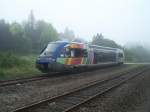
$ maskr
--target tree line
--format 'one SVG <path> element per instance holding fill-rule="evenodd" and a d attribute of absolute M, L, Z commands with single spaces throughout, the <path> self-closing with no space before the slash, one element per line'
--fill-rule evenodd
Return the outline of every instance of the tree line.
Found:
<path fill-rule="evenodd" d="M 58 40 L 66 38 L 69 40 L 70 40 L 75 37 L 73 31 L 66 28 L 66 30 L 62 33 L 58 33 L 56 29 L 52 26 L 53 25 L 42 20 L 36 20 L 34 16 L 32 10 L 29 16 L 28 15 L 28 20 L 22 23 L 14 22 L 10 24 L 8 23 L 4 20 L 0 20 L 0 51 L 7 52 L 19 53 L 23 54 L 30 53 L 38 53 L 42 50 L 41 49 L 45 47 L 49 42 Z"/>
<path fill-rule="evenodd" d="M 102 46 L 111 47 L 123 49 L 125 56 L 125 61 L 128 62 L 150 62 L 150 51 L 141 45 L 133 45 L 127 46 L 129 45 L 123 46 L 121 46 L 114 41 L 109 39 L 105 38 L 104 37 L 102 34 L 98 34 L 94 36 L 92 42 L 92 44 L 94 44 Z"/>
<path fill-rule="evenodd" d="M 66 28 L 64 32 L 58 33 L 56 29 L 52 26 L 53 25 L 42 20 L 36 20 L 32 11 L 31 12 L 29 15 L 27 20 L 21 23 L 16 22 L 10 23 L 8 23 L 4 20 L 0 20 L 0 52 L 11 52 L 19 54 L 25 54 L 36 53 L 40 53 L 40 52 L 49 42 L 59 40 L 71 40 L 75 39 L 75 36 L 73 31 L 67 28 Z M 129 48 L 121 46 L 114 41 L 106 38 L 101 34 L 97 33 L 99 34 L 94 35 L 91 42 L 90 43 L 98 45 L 103 46 L 118 48 L 124 49 L 125 55 L 125 60 L 131 62 L 150 62 L 150 53 L 144 47 L 139 45 L 132 47 Z"/>

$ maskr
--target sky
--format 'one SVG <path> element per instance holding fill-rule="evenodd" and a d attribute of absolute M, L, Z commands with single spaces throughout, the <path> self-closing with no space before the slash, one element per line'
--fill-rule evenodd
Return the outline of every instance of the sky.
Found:
<path fill-rule="evenodd" d="M 129 43 L 146 44 L 150 44 L 150 0 L 0 0 L 0 19 L 4 19 L 8 22 L 16 21 L 21 23 L 23 21 L 27 19 L 29 14 L 32 9 L 37 20 L 44 20 L 52 24 L 56 28 L 58 32 L 63 32 L 66 27 L 74 31 L 75 35 L 78 37 L 83 38 L 88 41 L 91 41 L 93 36 L 98 33 L 102 33 L 105 37 L 113 40 L 122 45 Z"/>

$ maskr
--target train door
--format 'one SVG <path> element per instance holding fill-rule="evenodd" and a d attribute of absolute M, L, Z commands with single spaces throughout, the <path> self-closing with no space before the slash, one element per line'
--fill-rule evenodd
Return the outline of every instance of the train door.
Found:
<path fill-rule="evenodd" d="M 67 60 L 66 53 L 66 49 L 64 48 L 62 49 L 61 50 L 59 56 L 57 58 L 57 63 L 64 64 L 66 64 Z"/>
<path fill-rule="evenodd" d="M 88 58 L 87 61 L 88 59 L 88 64 L 94 64 L 94 51 L 92 47 L 91 49 L 89 49 L 88 54 Z"/>

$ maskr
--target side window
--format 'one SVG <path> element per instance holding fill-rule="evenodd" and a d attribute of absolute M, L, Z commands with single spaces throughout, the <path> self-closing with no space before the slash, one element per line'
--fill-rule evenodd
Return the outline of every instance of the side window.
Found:
<path fill-rule="evenodd" d="M 86 49 L 82 49 L 76 48 L 72 49 L 74 48 L 69 49 L 71 48 L 66 48 L 65 51 L 64 55 L 65 54 L 64 56 L 62 52 L 60 57 L 70 57 L 74 58 L 83 57 L 87 57 L 88 55 L 88 53 Z"/>
<path fill-rule="evenodd" d="M 70 48 L 66 48 L 65 51 L 65 57 L 71 57 Z"/>
<path fill-rule="evenodd" d="M 74 49 L 75 53 L 75 57 L 83 57 L 83 53 L 81 49 Z"/>
<path fill-rule="evenodd" d="M 121 58 L 123 57 L 123 54 L 121 53 L 120 52 L 118 56 Z"/>
<path fill-rule="evenodd" d="M 60 57 L 63 58 L 65 57 L 65 49 L 63 48 L 60 53 Z"/>
<path fill-rule="evenodd" d="M 75 50 L 73 49 L 70 50 L 71 56 L 71 57 L 75 57 Z"/>

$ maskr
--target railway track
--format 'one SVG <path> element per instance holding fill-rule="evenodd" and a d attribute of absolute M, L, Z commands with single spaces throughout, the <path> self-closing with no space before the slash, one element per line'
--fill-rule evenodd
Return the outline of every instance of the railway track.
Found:
<path fill-rule="evenodd" d="M 59 76 L 59 77 L 63 76 L 67 74 L 76 74 L 79 72 L 74 73 L 64 72 L 65 73 L 55 72 L 51 72 L 53 73 L 44 74 L 36 76 L 28 77 L 24 78 L 12 79 L 13 80 L 0 81 L 0 87 L 3 87 L 13 85 L 21 84 L 34 81 L 42 80 L 50 78 L 53 78 Z"/>
<path fill-rule="evenodd" d="M 144 68 L 135 69 L 127 72 L 121 73 L 115 76 L 111 77 L 108 79 L 102 80 L 98 80 L 83 86 L 79 88 L 77 88 L 69 92 L 67 92 L 61 95 L 50 98 L 45 99 L 35 103 L 27 105 L 23 107 L 17 109 L 12 112 L 36 112 L 40 111 L 45 112 L 43 111 L 48 110 L 52 112 L 58 111 L 61 112 L 68 112 L 72 111 L 86 103 L 92 100 L 98 96 L 103 94 L 119 86 L 124 83 L 130 79 L 131 79 L 145 72 L 150 68 L 148 67 L 142 67 Z"/>
<path fill-rule="evenodd" d="M 1 81 L 0 82 L 0 87 L 6 87 L 4 86 L 14 85 L 21 84 L 33 81 L 41 80 L 53 77 L 55 76 L 55 77 L 61 73 L 50 73 L 48 74 L 44 74 L 36 76 L 29 77 L 25 78 L 20 78 L 11 80 Z"/>
<path fill-rule="evenodd" d="M 3 87 L 13 85 L 21 84 L 33 81 L 41 80 L 49 78 L 53 78 L 59 76 L 59 77 L 63 76 L 67 74 L 76 74 L 80 72 L 78 71 L 74 73 L 65 72 L 61 73 L 62 72 L 54 72 L 40 75 L 36 76 L 29 77 L 23 78 L 14 79 L 12 80 L 0 81 L 0 87 Z M 89 71 L 91 72 L 90 69 Z M 93 70 L 95 70 L 94 68 Z M 83 70 L 82 72 L 84 72 Z"/>

